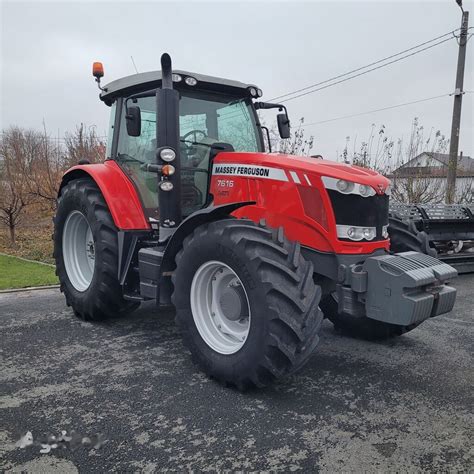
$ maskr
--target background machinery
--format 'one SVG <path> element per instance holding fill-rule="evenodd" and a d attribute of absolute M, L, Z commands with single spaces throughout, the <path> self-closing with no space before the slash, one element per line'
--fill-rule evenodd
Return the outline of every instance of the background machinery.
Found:
<path fill-rule="evenodd" d="M 323 312 L 339 329 L 367 337 L 390 337 L 409 331 L 426 319 L 452 310 L 457 290 L 446 284 L 457 275 L 452 267 L 428 255 L 417 252 L 389 254 L 388 226 L 389 212 L 388 180 L 374 171 L 329 161 L 264 152 L 262 128 L 256 110 L 275 108 L 281 138 L 289 137 L 289 120 L 284 106 L 258 101 L 263 92 L 254 85 L 182 71 L 172 71 L 170 57 L 165 53 L 161 59 L 162 70 L 128 76 L 101 87 L 102 66 L 95 62 L 93 71 L 101 90 L 100 99 L 111 108 L 110 134 L 105 163 L 76 165 L 65 174 L 60 187 L 54 237 L 57 273 L 67 302 L 80 318 L 93 321 L 129 312 L 148 300 L 174 305 L 183 340 L 199 367 L 213 378 L 241 389 L 264 386 L 302 367 L 317 347 Z"/>
<path fill-rule="evenodd" d="M 456 268 L 459 273 L 474 272 L 474 207 L 470 205 L 455 204 L 451 205 L 441 204 L 407 204 L 390 202 L 389 223 L 389 231 L 392 251 L 399 252 L 414 250 L 434 256 Z"/>

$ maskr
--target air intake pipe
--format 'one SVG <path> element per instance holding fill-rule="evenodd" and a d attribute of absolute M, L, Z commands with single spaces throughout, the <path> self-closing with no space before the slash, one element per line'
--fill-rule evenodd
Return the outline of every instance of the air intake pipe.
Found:
<path fill-rule="evenodd" d="M 157 147 L 156 151 L 157 163 L 163 169 L 158 175 L 159 230 L 159 242 L 165 242 L 174 232 L 181 221 L 181 181 L 180 158 L 179 111 L 179 92 L 173 89 L 171 56 L 166 53 L 161 56 L 162 83 L 156 94 L 156 108 L 157 112 L 156 129 L 156 139 Z"/>

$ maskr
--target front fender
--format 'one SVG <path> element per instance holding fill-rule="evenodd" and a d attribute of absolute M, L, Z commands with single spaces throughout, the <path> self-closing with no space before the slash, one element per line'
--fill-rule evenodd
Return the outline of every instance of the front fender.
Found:
<path fill-rule="evenodd" d="M 219 220 L 227 217 L 236 210 L 245 206 L 255 204 L 255 200 L 239 202 L 214 206 L 210 206 L 195 212 L 182 221 L 176 230 L 170 238 L 165 249 L 161 270 L 163 272 L 168 272 L 173 270 L 175 266 L 175 257 L 179 250 L 185 237 L 193 231 L 197 227 L 208 222 Z"/>
<path fill-rule="evenodd" d="M 68 170 L 63 177 L 60 188 L 59 193 L 66 184 L 72 180 L 87 177 L 91 178 L 97 185 L 101 191 L 107 204 L 115 224 L 118 229 L 123 230 L 150 230 L 151 227 L 144 213 L 142 204 L 135 187 L 123 171 L 115 161 L 108 160 L 103 163 L 97 164 L 87 164 L 75 166 Z"/>

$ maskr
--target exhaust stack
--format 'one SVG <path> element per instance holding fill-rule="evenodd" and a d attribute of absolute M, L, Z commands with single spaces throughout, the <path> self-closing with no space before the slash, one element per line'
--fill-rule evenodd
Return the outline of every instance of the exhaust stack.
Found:
<path fill-rule="evenodd" d="M 157 90 L 156 95 L 157 116 L 156 127 L 156 139 L 157 147 L 156 151 L 157 163 L 163 170 L 170 169 L 164 165 L 170 165 L 174 168 L 174 172 L 170 174 L 158 173 L 159 228 L 159 241 L 164 242 L 172 235 L 181 221 L 181 181 L 180 158 L 179 113 L 179 92 L 173 89 L 172 72 L 172 63 L 170 55 L 166 53 L 161 56 L 162 83 L 161 88 Z"/>

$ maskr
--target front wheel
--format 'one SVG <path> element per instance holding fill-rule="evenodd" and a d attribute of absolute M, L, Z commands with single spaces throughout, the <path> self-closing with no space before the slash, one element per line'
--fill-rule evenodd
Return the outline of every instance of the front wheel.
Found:
<path fill-rule="evenodd" d="M 58 203 L 58 207 L 54 222 L 54 255 L 56 263 L 56 273 L 59 279 L 61 291 L 65 294 L 67 305 L 73 308 L 75 315 L 85 320 L 99 320 L 119 315 L 136 309 L 140 304 L 124 300 L 118 277 L 118 243 L 117 230 L 104 198 L 95 183 L 89 179 L 80 179 L 72 181 L 63 187 Z"/>
<path fill-rule="evenodd" d="M 313 265 L 301 256 L 299 244 L 290 242 L 284 237 L 282 229 L 273 230 L 248 220 L 229 219 L 202 225 L 186 238 L 176 260 L 177 267 L 173 275 L 174 292 L 172 298 L 185 345 L 189 348 L 195 362 L 204 372 L 221 382 L 235 386 L 241 390 L 254 386 L 262 387 L 299 369 L 311 356 L 319 340 L 318 335 L 323 316 L 318 307 L 321 293 L 320 287 L 313 283 Z"/>
<path fill-rule="evenodd" d="M 320 305 L 325 317 L 331 321 L 338 332 L 353 337 L 370 340 L 375 340 L 388 339 L 394 337 L 399 336 L 416 328 L 421 323 L 417 323 L 407 326 L 402 326 L 375 320 L 365 317 L 355 317 L 345 313 L 339 314 L 337 299 L 335 294 L 329 294 L 323 298 Z"/>

